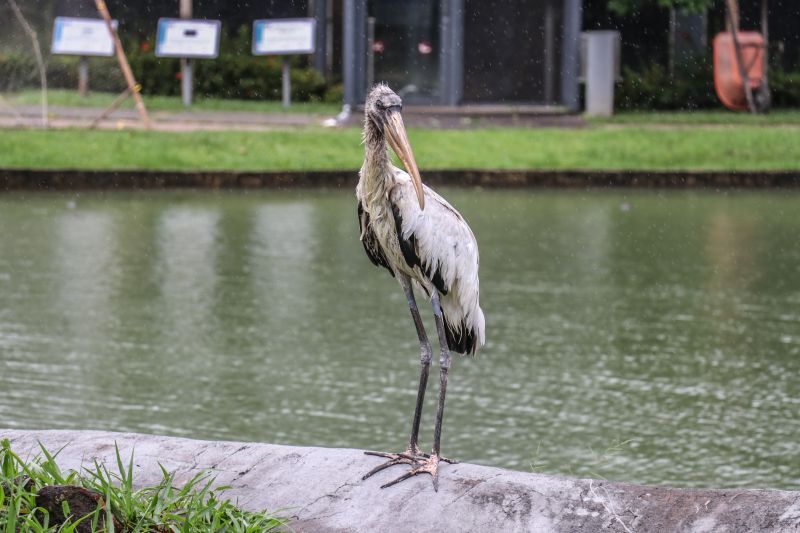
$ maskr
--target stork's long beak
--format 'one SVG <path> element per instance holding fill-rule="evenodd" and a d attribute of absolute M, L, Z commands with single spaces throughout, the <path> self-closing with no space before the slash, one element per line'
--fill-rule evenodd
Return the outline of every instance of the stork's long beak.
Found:
<path fill-rule="evenodd" d="M 399 111 L 390 111 L 387 117 L 385 129 L 390 146 L 397 155 L 410 175 L 412 180 L 413 185 L 416 191 L 420 209 L 424 211 L 424 197 L 421 179 L 417 165 L 409 142 L 404 124 L 401 115 Z"/>

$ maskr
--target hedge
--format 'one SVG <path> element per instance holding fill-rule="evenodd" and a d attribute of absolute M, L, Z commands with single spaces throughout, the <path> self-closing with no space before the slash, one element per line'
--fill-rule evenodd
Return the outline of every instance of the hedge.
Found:
<path fill-rule="evenodd" d="M 232 37 L 223 31 L 220 44 L 220 56 L 215 59 L 194 61 L 194 88 L 196 94 L 205 97 L 245 99 L 280 99 L 282 88 L 282 59 L 277 57 L 255 57 L 250 54 L 250 29 L 244 26 Z M 142 86 L 143 93 L 153 95 L 180 95 L 180 68 L 178 59 L 155 57 L 152 38 L 147 40 L 126 39 L 124 46 L 135 77 Z M 303 56 L 293 56 L 291 60 L 292 99 L 296 101 L 334 101 L 341 96 L 341 90 L 335 86 L 328 86 L 320 73 L 304 64 L 308 62 Z M 13 91 L 28 87 L 38 87 L 38 72 L 34 58 L 30 54 L 0 53 L 0 91 Z M 115 58 L 90 58 L 90 86 L 94 91 L 115 92 L 124 90 L 125 82 Z M 47 62 L 48 84 L 55 88 L 76 88 L 78 83 L 78 57 L 53 55 Z"/>
<path fill-rule="evenodd" d="M 617 109 L 661 110 L 717 108 L 721 105 L 714 89 L 713 76 L 713 68 L 711 61 L 701 58 L 670 76 L 667 69 L 658 64 L 653 64 L 639 71 L 626 68 L 623 73 L 623 81 L 618 85 L 615 95 Z M 800 72 L 790 73 L 772 66 L 769 72 L 769 84 L 772 95 L 772 106 L 777 107 L 800 107 Z"/>

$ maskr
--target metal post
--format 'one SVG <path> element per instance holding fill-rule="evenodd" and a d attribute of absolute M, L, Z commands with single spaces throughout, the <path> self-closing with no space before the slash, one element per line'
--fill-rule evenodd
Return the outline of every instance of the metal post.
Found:
<path fill-rule="evenodd" d="M 328 4 L 327 0 L 314 0 L 313 5 L 313 11 L 316 22 L 315 27 L 315 40 L 314 67 L 318 72 L 327 78 L 327 62 L 326 58 L 327 54 L 327 12 Z"/>
<path fill-rule="evenodd" d="M 561 76 L 561 99 L 563 104 L 573 111 L 578 111 L 579 105 L 579 58 L 582 9 L 581 0 L 566 0 L 564 4 L 564 35 L 562 47 Z"/>
<path fill-rule="evenodd" d="M 188 107 L 192 105 L 193 97 L 193 63 L 191 59 L 181 59 L 181 63 L 182 75 L 181 79 L 182 97 L 182 101 L 184 106 Z"/>
<path fill-rule="evenodd" d="M 352 106 L 356 104 L 356 50 L 355 5 L 358 0 L 343 0 L 343 68 L 344 102 L 345 106 Z"/>
<path fill-rule="evenodd" d="M 374 48 L 375 36 L 375 25 L 376 21 L 375 17 L 368 17 L 367 22 L 367 54 L 366 77 L 366 84 L 367 88 L 371 88 L 374 83 L 374 66 L 375 56 L 373 46 Z"/>
<path fill-rule="evenodd" d="M 78 86 L 79 94 L 83 99 L 88 95 L 89 75 L 89 61 L 87 56 L 81 56 L 79 60 L 79 82 Z"/>
<path fill-rule="evenodd" d="M 673 6 L 670 10 L 670 18 L 668 39 L 669 43 L 668 45 L 669 49 L 668 60 L 668 73 L 670 78 L 674 80 L 675 72 L 676 57 L 677 27 L 677 10 Z"/>
<path fill-rule="evenodd" d="M 544 35 L 544 101 L 549 104 L 553 103 L 554 98 L 555 40 L 555 21 L 554 12 L 552 4 L 547 4 L 545 8 Z"/>
<path fill-rule="evenodd" d="M 291 89 L 290 68 L 290 64 L 288 56 L 283 56 L 282 73 L 282 103 L 284 108 L 289 108 L 291 101 Z"/>
<path fill-rule="evenodd" d="M 183 105 L 187 107 L 191 106 L 193 98 L 193 80 L 192 63 L 190 59 L 180 59 L 181 69 L 181 77 L 182 97 Z M 179 9 L 180 18 L 189 20 L 192 16 L 193 10 L 192 0 L 180 0 Z"/>

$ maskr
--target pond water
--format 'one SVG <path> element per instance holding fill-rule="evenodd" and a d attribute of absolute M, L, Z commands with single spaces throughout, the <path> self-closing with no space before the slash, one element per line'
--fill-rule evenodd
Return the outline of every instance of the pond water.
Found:
<path fill-rule="evenodd" d="M 368 262 L 359 242 L 352 190 L 234 192 L 18 193 L 0 195 L 0 428 L 88 428 L 194 437 L 398 451 L 406 445 L 418 380 L 418 344 L 402 291 L 390 275 Z M 481 248 L 482 303 L 487 319 L 487 347 L 474 359 L 455 358 L 451 374 L 443 437 L 443 454 L 463 460 L 518 469 L 680 486 L 735 486 L 799 488 L 800 476 L 800 200 L 795 192 L 482 191 L 443 190 L 471 223 Z M 431 443 L 438 370 L 434 365 L 421 438 L 426 448 Z M 436 338 L 428 305 L 421 302 L 428 330 Z"/>

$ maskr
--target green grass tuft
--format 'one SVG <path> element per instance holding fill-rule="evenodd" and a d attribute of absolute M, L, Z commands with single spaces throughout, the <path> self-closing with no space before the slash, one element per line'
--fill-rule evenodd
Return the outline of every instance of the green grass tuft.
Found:
<path fill-rule="evenodd" d="M 125 465 L 117 448 L 116 455 L 118 472 L 112 472 L 97 462 L 83 475 L 74 471 L 62 472 L 56 462 L 56 455 L 41 446 L 42 454 L 27 463 L 12 451 L 8 439 L 0 443 L 0 533 L 10 533 L 21 531 L 40 533 L 74 533 L 81 524 L 91 524 L 93 531 L 97 530 L 102 515 L 110 533 L 171 532 L 175 533 L 210 532 L 253 533 L 286 530 L 287 521 L 265 512 L 252 512 L 241 510 L 219 494 L 229 487 L 214 486 L 214 480 L 209 473 L 199 473 L 180 487 L 176 486 L 174 475 L 162 468 L 163 478 L 158 484 L 136 490 L 133 481 L 133 454 Z M 46 511 L 36 507 L 36 493 L 43 487 L 52 485 L 74 485 L 102 494 L 107 505 L 82 518 L 70 516 L 64 524 L 53 524 Z M 114 530 L 112 515 L 122 526 L 122 532 Z M 65 516 L 69 516 L 69 506 L 65 500 L 62 505 Z"/>

